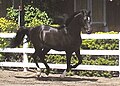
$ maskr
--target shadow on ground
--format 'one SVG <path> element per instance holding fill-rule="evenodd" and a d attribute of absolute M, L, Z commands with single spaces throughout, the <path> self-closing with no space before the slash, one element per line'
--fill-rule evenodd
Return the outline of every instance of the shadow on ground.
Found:
<path fill-rule="evenodd" d="M 64 78 L 61 78 L 57 76 L 58 77 L 54 76 L 42 77 L 40 77 L 38 78 L 34 76 L 28 76 L 30 77 L 26 76 L 28 77 L 22 76 L 15 76 L 15 78 L 19 78 L 28 79 L 33 78 L 40 81 L 89 81 L 94 82 L 98 81 L 98 79 L 90 78 L 84 77 L 86 78 L 76 77 L 70 77 L 68 76 Z"/>

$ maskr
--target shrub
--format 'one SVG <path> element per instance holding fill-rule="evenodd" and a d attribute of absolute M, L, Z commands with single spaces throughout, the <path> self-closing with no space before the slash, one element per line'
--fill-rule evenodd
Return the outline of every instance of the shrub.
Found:
<path fill-rule="evenodd" d="M 15 31 L 17 28 L 17 24 L 11 20 L 8 20 L 4 18 L 0 18 L 0 32 L 4 33 L 8 33 L 15 32 Z M 6 46 L 7 44 L 8 46 L 8 39 L 6 39 L 0 38 L 0 47 L 2 47 L 2 48 Z"/>
<path fill-rule="evenodd" d="M 5 32 L 10 33 L 15 31 L 17 27 L 17 25 L 14 21 L 5 19 L 6 18 L 0 18 L 0 32 Z"/>
<path fill-rule="evenodd" d="M 17 24 L 14 22 L 12 21 L 14 20 L 8 20 L 4 18 L 0 18 L 0 32 L 4 33 L 8 33 L 15 32 L 17 28 Z M 9 41 L 9 37 L 8 39 L 0 38 L 0 46 L 1 48 L 5 48 L 9 43 L 10 39 Z M 0 61 L 3 60 L 3 56 L 6 55 L 4 53 L 0 53 Z"/>
<path fill-rule="evenodd" d="M 118 50 L 119 48 L 119 40 L 117 39 L 86 39 L 88 40 L 84 39 L 82 43 L 81 49 L 82 47 L 82 49 L 86 49 L 95 50 L 93 49 L 102 50 Z M 105 32 L 98 32 L 94 34 L 116 34 L 119 32 L 110 31 L 112 32 L 103 33 Z"/>
<path fill-rule="evenodd" d="M 9 19 L 14 20 L 12 21 L 18 22 L 18 10 L 13 8 L 14 7 L 9 7 L 11 8 L 7 8 L 7 13 L 6 17 Z"/>

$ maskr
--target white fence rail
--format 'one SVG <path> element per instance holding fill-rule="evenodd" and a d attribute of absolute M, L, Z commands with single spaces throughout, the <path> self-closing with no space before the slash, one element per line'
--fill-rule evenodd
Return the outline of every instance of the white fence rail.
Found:
<path fill-rule="evenodd" d="M 35 67 L 37 66 L 33 63 L 28 63 L 27 54 L 25 53 L 33 53 L 34 51 L 34 49 L 32 48 L 27 48 L 27 43 L 23 45 L 23 48 L 6 48 L 4 49 L 0 48 L 0 52 L 18 53 L 23 53 L 23 62 L 0 62 L 0 66 L 15 67 L 22 67 L 26 70 L 25 68 L 28 67 Z M 119 60 L 119 64 L 118 66 L 114 66 L 100 65 L 80 65 L 76 68 L 72 70 L 97 70 L 112 71 L 119 71 L 120 73 L 120 60 Z M 79 52 L 83 55 L 119 55 L 119 59 L 120 58 L 120 47 L 119 47 L 119 50 L 82 50 Z M 118 39 L 120 40 L 120 33 L 118 34 L 82 34 L 82 39 Z M 66 64 L 49 64 L 50 68 L 55 69 L 66 69 L 67 65 L 66 67 Z M 3 38 L 13 38 L 15 35 L 15 33 L 0 33 L 0 37 Z M 48 53 L 51 54 L 65 54 L 65 52 L 61 51 L 63 52 L 59 52 L 57 51 L 52 50 Z M 39 63 L 39 64 L 41 68 L 45 68 L 45 66 L 41 63 Z M 119 40 L 119 46 L 120 46 L 120 42 Z"/>

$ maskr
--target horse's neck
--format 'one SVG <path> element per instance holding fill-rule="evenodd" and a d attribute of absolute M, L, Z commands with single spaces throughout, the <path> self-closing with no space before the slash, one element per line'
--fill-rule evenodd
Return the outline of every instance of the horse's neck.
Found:
<path fill-rule="evenodd" d="M 81 28 L 79 24 L 75 23 L 74 23 L 68 27 L 67 30 L 70 34 L 70 35 L 75 36 L 80 36 Z"/>
<path fill-rule="evenodd" d="M 80 13 L 79 15 L 73 18 L 69 24 L 67 29 L 70 34 L 74 36 L 80 36 L 81 28 L 81 27 L 80 23 L 81 25 L 80 21 L 79 21 L 82 16 L 80 16 Z"/>

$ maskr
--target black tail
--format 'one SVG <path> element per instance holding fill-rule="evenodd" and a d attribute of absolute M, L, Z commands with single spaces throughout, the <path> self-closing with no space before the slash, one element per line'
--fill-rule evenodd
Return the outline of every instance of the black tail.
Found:
<path fill-rule="evenodd" d="M 17 31 L 16 35 L 12 40 L 9 46 L 12 48 L 14 48 L 20 45 L 21 44 L 23 44 L 23 40 L 25 35 L 27 35 L 27 41 L 28 43 L 30 38 L 29 37 L 29 28 L 25 29 L 26 28 L 21 28 Z"/>

